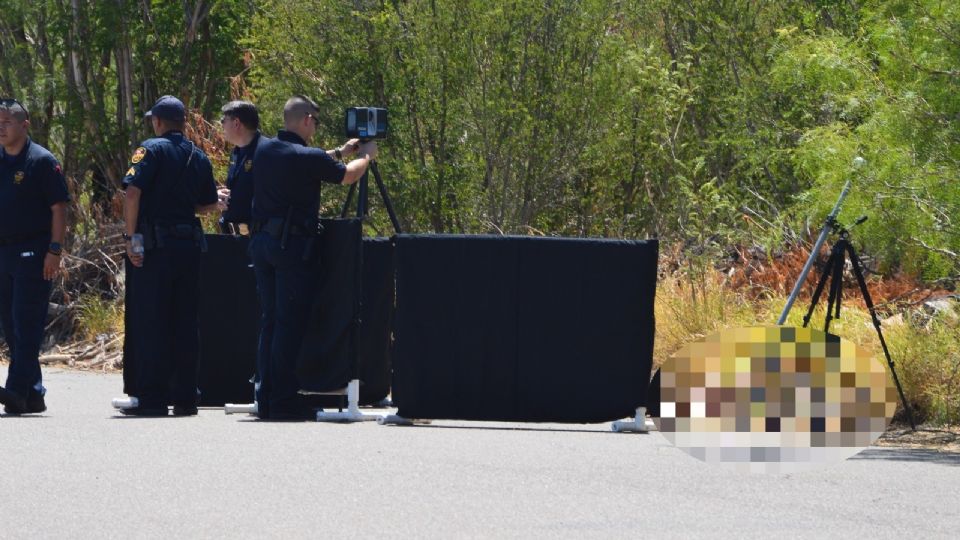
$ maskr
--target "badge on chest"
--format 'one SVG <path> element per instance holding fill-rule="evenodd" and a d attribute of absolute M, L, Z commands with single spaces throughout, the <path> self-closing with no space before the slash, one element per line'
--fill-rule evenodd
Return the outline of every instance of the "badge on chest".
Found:
<path fill-rule="evenodd" d="M 22 183 L 25 178 L 25 174 L 24 171 L 18 171 L 14 174 L 14 178 L 13 180 L 15 185 L 18 185 Z"/>

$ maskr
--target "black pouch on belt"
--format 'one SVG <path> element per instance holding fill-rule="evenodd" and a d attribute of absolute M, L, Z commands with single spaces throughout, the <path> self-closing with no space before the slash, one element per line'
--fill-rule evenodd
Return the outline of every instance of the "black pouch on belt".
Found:
<path fill-rule="evenodd" d="M 319 243 L 324 233 L 325 229 L 321 222 L 317 220 L 307 226 L 305 230 L 312 231 L 312 234 L 309 233 L 303 256 L 303 261 L 309 261 L 313 257 L 315 248 Z"/>

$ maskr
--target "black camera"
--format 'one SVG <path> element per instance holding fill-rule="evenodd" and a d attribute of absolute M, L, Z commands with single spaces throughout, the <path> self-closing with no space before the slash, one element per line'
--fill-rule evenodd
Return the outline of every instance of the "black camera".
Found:
<path fill-rule="evenodd" d="M 362 140 L 379 139 L 386 138 L 388 129 L 388 122 L 387 109 L 383 108 L 363 107 L 352 107 L 345 110 L 345 133 L 347 138 L 357 138 Z"/>

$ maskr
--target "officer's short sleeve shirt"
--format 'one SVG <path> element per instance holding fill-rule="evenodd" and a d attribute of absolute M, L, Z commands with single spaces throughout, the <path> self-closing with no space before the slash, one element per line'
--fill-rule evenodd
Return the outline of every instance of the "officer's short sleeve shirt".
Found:
<path fill-rule="evenodd" d="M 149 223 L 154 222 L 185 223 L 194 219 L 197 206 L 206 206 L 217 202 L 217 190 L 211 163 L 205 154 L 183 136 L 181 132 L 171 131 L 162 136 L 143 141 L 131 156 L 129 166 L 123 181 L 124 189 L 134 185 L 142 191 L 138 221 Z"/>
<path fill-rule="evenodd" d="M 316 219 L 319 211 L 320 184 L 324 182 L 338 184 L 342 182 L 346 171 L 346 166 L 328 155 L 323 149 L 308 147 L 303 139 L 289 131 L 281 130 L 275 139 L 262 138 L 255 154 L 253 217 L 256 221 L 286 216 L 288 211 L 292 210 L 292 216 L 298 220 Z"/>
<path fill-rule="evenodd" d="M 57 160 L 48 150 L 28 139 L 26 145 L 17 156 L 8 156 L 0 147 L 0 238 L 38 235 L 51 231 L 52 214 L 51 207 L 56 204 L 69 202 L 70 198 L 61 166 Z"/>

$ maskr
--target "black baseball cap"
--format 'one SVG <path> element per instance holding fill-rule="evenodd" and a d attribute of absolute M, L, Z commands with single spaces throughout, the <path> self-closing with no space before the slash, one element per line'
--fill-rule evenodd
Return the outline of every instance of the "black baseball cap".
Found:
<path fill-rule="evenodd" d="M 144 118 L 149 118 L 153 116 L 166 120 L 180 122 L 185 121 L 185 109 L 184 105 L 177 97 L 166 95 L 159 98 L 148 112 L 144 114 Z"/>

